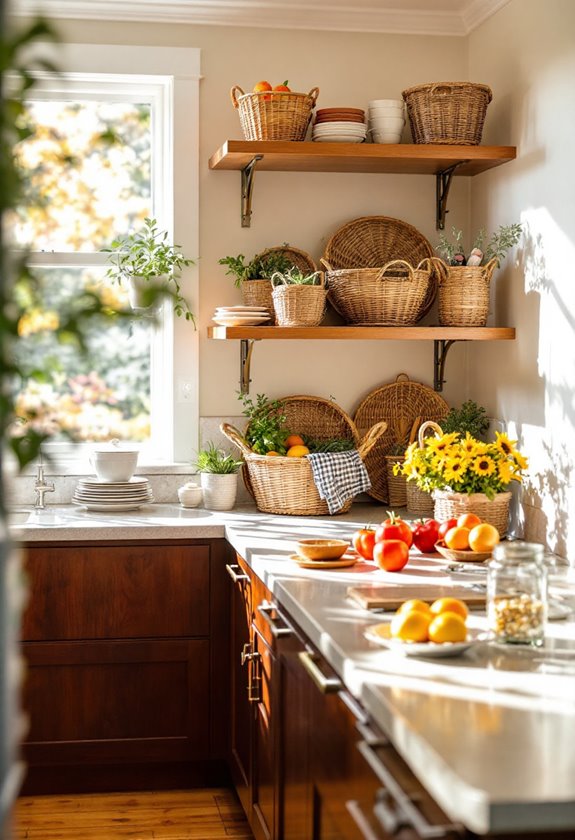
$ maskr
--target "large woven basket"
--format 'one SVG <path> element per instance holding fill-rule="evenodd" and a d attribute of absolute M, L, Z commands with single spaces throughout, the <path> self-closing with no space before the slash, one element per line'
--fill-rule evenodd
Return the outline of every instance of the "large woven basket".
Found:
<path fill-rule="evenodd" d="M 328 515 L 329 511 L 326 501 L 321 499 L 313 478 L 312 469 L 308 459 L 277 456 L 271 457 L 253 453 L 239 431 L 232 426 L 224 423 L 220 428 L 224 435 L 240 449 L 244 457 L 249 477 L 250 486 L 253 492 L 258 510 L 263 512 L 284 515 Z M 380 423 L 375 425 L 360 443 L 358 449 L 359 453 L 362 458 L 368 453 L 378 438 L 386 429 L 386 423 Z M 337 513 L 345 513 L 351 506 L 353 499 L 351 497 Z"/>
<path fill-rule="evenodd" d="M 320 324 L 324 316 L 327 294 L 327 290 L 324 285 L 316 286 L 294 284 L 296 285 L 280 285 L 273 288 L 272 297 L 277 324 L 282 327 L 297 326 L 313 327 Z"/>
<path fill-rule="evenodd" d="M 473 513 L 480 517 L 483 522 L 487 522 L 497 528 L 501 538 L 507 534 L 509 518 L 509 510 L 512 493 L 508 491 L 498 493 L 492 501 L 483 493 L 470 494 L 436 490 L 433 494 L 434 502 L 434 516 L 439 521 L 444 521 L 451 518 L 456 518 L 465 513 Z"/>
<path fill-rule="evenodd" d="M 336 311 L 343 316 L 347 323 L 359 325 L 379 325 L 402 326 L 415 324 L 429 309 L 435 297 L 437 286 L 435 275 L 432 271 L 433 262 L 443 265 L 437 258 L 426 258 L 415 268 L 402 259 L 392 260 L 379 269 L 371 268 L 362 268 L 327 270 L 328 299 Z M 329 269 L 328 262 L 323 260 L 325 267 Z"/>
<path fill-rule="evenodd" d="M 423 259 L 433 257 L 433 249 L 428 240 L 413 226 L 401 220 L 384 216 L 358 217 L 346 223 L 335 232 L 327 243 L 323 257 L 333 270 L 367 268 L 379 268 L 392 260 L 404 260 L 412 266 L 418 266 Z"/>
<path fill-rule="evenodd" d="M 244 305 L 255 306 L 265 306 L 270 315 L 270 324 L 276 324 L 276 318 L 272 295 L 272 285 L 270 279 L 251 279 L 249 280 L 243 280 L 241 286 L 242 300 Z"/>
<path fill-rule="evenodd" d="M 494 271 L 497 266 L 497 259 L 493 258 L 484 266 L 448 266 L 446 272 L 440 274 L 439 281 L 438 303 L 439 307 L 439 321 L 441 326 L 485 326 L 488 318 L 490 297 L 490 282 Z"/>
<path fill-rule="evenodd" d="M 308 94 L 293 92 L 269 92 L 245 93 L 237 84 L 231 90 L 231 97 L 234 107 L 238 110 L 241 126 L 246 140 L 263 140 L 304 141 L 319 91 L 315 86 Z"/>
<path fill-rule="evenodd" d="M 442 82 L 415 86 L 403 91 L 402 96 L 406 103 L 414 144 L 446 144 L 475 145 L 480 144 L 487 107 L 492 98 L 492 90 L 486 85 L 467 82 Z"/>

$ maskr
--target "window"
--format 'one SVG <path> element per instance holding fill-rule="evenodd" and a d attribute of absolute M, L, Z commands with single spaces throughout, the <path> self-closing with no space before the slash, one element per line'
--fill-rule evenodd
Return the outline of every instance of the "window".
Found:
<path fill-rule="evenodd" d="M 55 61 L 64 72 L 58 78 L 43 74 L 29 101 L 29 114 L 38 129 L 20 152 L 39 209 L 17 217 L 14 228 L 18 243 L 33 245 L 32 262 L 40 279 L 47 310 L 86 289 L 99 288 L 114 302 L 123 302 L 127 291 L 105 279 L 106 255 L 99 250 L 150 216 L 195 260 L 198 256 L 197 215 L 197 135 L 199 50 L 110 47 L 70 45 Z M 46 422 L 68 429 L 78 440 L 91 441 L 116 437 L 143 443 L 140 463 L 189 460 L 197 445 L 197 338 L 189 321 L 180 324 L 166 304 L 158 328 L 138 319 L 107 328 L 104 336 L 94 324 L 88 336 L 89 354 L 85 362 L 71 349 L 50 343 L 50 334 L 35 335 L 21 343 L 26 352 L 42 360 L 50 375 L 46 382 L 31 382 L 20 396 L 21 406 L 38 409 Z M 182 291 L 193 310 L 197 299 L 195 271 L 189 268 L 182 277 Z M 185 157 L 175 153 L 177 131 L 186 131 Z M 183 190 L 174 191 L 175 179 Z M 180 403 L 173 395 L 185 394 Z"/>

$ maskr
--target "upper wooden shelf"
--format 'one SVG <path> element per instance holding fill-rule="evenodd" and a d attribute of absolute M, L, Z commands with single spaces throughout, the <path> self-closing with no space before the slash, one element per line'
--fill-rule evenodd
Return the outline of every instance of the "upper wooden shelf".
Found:
<path fill-rule="evenodd" d="M 212 339 L 269 340 L 311 339 L 354 340 L 425 340 L 444 341 L 477 340 L 489 341 L 498 340 L 515 340 L 516 331 L 514 327 L 463 327 L 417 326 L 394 327 L 378 326 L 369 327 L 348 325 L 344 326 L 294 327 L 262 326 L 251 326 L 235 327 L 213 326 L 208 327 L 208 337 Z"/>
<path fill-rule="evenodd" d="M 403 144 L 360 144 L 274 141 L 246 141 L 228 140 L 210 157 L 209 169 L 226 170 L 242 170 L 251 163 L 256 156 L 262 156 L 258 163 L 258 170 L 277 171 L 375 173 L 439 174 L 458 163 L 456 175 L 473 176 L 514 159 L 516 155 L 516 146 L 482 146 Z"/>

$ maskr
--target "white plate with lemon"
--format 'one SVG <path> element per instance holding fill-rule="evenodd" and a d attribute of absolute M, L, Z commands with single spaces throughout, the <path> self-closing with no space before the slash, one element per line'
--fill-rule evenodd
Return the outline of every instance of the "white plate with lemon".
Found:
<path fill-rule="evenodd" d="M 471 647 L 486 640 L 489 635 L 467 628 L 468 609 L 464 601 L 451 597 L 442 597 L 430 604 L 422 600 L 412 599 L 405 602 L 399 607 L 390 622 L 385 622 L 369 627 L 365 632 L 366 638 L 379 645 L 408 656 L 445 657 L 459 655 Z"/>

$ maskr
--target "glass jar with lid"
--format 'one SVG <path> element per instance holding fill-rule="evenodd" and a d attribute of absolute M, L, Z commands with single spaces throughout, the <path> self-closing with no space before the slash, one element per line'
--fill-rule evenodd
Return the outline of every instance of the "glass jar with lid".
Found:
<path fill-rule="evenodd" d="M 488 565 L 487 586 L 487 613 L 489 629 L 495 640 L 500 642 L 540 646 L 544 643 L 545 627 L 547 615 L 547 571 L 544 560 L 544 547 L 539 544 L 516 541 L 499 543 L 494 549 L 492 558 Z"/>

